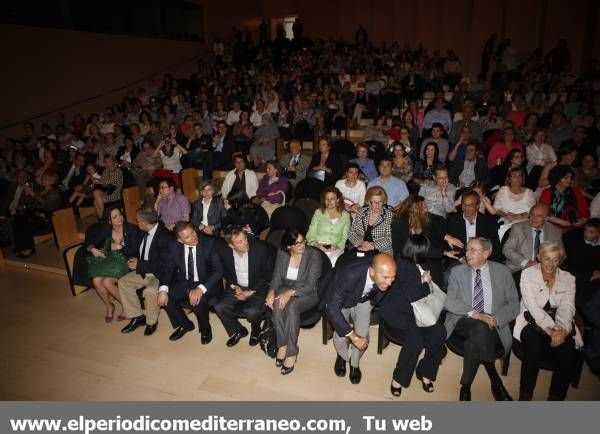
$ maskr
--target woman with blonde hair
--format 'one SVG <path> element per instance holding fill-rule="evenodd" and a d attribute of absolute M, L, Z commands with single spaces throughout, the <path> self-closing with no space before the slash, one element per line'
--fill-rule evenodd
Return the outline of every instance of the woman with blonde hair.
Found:
<path fill-rule="evenodd" d="M 376 186 L 368 189 L 365 195 L 365 205 L 357 211 L 352 224 L 348 238 L 352 245 L 358 250 L 369 254 L 384 253 L 393 255 L 391 236 L 391 225 L 393 214 L 392 210 L 386 206 L 387 200 L 387 194 L 383 188 Z"/>
<path fill-rule="evenodd" d="M 524 355 L 521 368 L 520 391 L 519 400 L 531 400 L 536 384 L 538 373 L 543 359 L 549 356 L 554 360 L 557 366 L 553 373 L 547 400 L 564 400 L 575 371 L 576 359 L 576 347 L 581 347 L 583 343 L 581 336 L 574 323 L 575 310 L 575 276 L 558 268 L 564 257 L 564 251 L 562 245 L 556 242 L 545 242 L 540 245 L 538 257 L 539 263 L 523 270 L 520 283 L 522 296 L 520 313 L 516 319 L 513 335 L 523 345 Z"/>

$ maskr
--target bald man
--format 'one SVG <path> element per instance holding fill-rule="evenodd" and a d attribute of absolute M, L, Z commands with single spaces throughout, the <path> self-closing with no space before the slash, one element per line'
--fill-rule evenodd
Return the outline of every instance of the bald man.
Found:
<path fill-rule="evenodd" d="M 334 371 L 337 376 L 344 377 L 346 373 L 346 363 L 350 362 L 350 370 L 349 379 L 352 384 L 359 384 L 362 376 L 359 366 L 360 358 L 368 346 L 369 338 L 370 313 L 373 305 L 378 303 L 395 278 L 396 270 L 396 264 L 392 257 L 384 253 L 369 257 L 358 257 L 339 265 L 334 269 L 335 273 L 329 284 L 327 292 L 326 313 L 335 331 L 333 338 L 334 344 L 337 354 Z M 353 327 L 348 323 L 351 319 Z"/>

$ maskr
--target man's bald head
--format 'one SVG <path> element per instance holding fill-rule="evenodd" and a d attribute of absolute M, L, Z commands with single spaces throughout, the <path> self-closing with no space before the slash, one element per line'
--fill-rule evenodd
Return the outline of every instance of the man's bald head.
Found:
<path fill-rule="evenodd" d="M 529 220 L 530 224 L 533 228 L 540 229 L 544 226 L 550 210 L 548 206 L 544 204 L 538 203 L 531 207 L 529 214 Z"/>
<path fill-rule="evenodd" d="M 381 253 L 374 256 L 374 257 L 369 268 L 369 274 L 371 279 L 381 291 L 386 291 L 391 285 L 395 278 L 396 272 L 396 264 L 393 258 L 389 254 Z"/>

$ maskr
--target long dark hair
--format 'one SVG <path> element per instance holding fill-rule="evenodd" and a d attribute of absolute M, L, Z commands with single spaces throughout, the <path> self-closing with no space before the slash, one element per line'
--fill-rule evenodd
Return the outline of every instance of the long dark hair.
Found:
<path fill-rule="evenodd" d="M 406 259 L 414 264 L 422 264 L 427 260 L 428 253 L 430 246 L 430 241 L 425 235 L 421 234 L 411 234 L 408 238 L 403 248 L 402 252 L 402 256 Z"/>
<path fill-rule="evenodd" d="M 298 229 L 294 228 L 287 228 L 283 234 L 281 240 L 280 249 L 289 254 L 289 248 L 295 244 L 299 236 L 305 237 L 304 236 L 303 232 Z"/>

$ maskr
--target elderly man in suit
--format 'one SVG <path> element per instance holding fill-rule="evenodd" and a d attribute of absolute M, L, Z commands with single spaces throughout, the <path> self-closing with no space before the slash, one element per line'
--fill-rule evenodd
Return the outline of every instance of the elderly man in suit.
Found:
<path fill-rule="evenodd" d="M 560 228 L 547 221 L 549 210 L 548 206 L 544 204 L 536 204 L 530 209 L 528 221 L 518 222 L 511 227 L 510 232 L 502 250 L 506 260 L 506 264 L 510 269 L 517 283 L 520 282 L 520 276 L 522 270 L 538 263 L 538 254 L 541 243 L 546 242 L 559 242 L 562 246 L 562 232 Z"/>
<path fill-rule="evenodd" d="M 349 378 L 352 384 L 360 383 L 362 376 L 359 366 L 360 358 L 368 346 L 369 336 L 370 315 L 373 303 L 377 303 L 394 280 L 396 272 L 396 264 L 392 256 L 381 253 L 374 256 L 366 256 L 358 257 L 346 262 L 335 268 L 335 274 L 328 284 L 326 308 L 327 315 L 335 331 L 333 338 L 334 344 L 337 354 L 334 370 L 337 376 L 342 377 L 346 375 L 346 362 L 350 362 L 350 371 Z M 351 319 L 353 326 L 348 323 Z"/>
<path fill-rule="evenodd" d="M 137 219 L 139 228 L 145 232 L 140 243 L 138 257 L 129 259 L 127 264 L 131 272 L 118 279 L 118 286 L 125 314 L 131 319 L 130 323 L 121 330 L 122 333 L 130 333 L 142 325 L 146 325 L 144 335 L 148 336 L 153 334 L 156 330 L 161 307 L 157 303 L 157 297 L 160 273 L 169 253 L 169 247 L 172 240 L 171 234 L 165 227 L 160 224 L 157 212 L 152 207 L 137 211 Z M 140 300 L 136 293 L 139 288 L 144 288 L 143 293 L 145 313 L 142 309 Z"/>
<path fill-rule="evenodd" d="M 307 155 L 302 154 L 302 144 L 298 139 L 294 139 L 289 142 L 290 152 L 282 156 L 280 163 L 284 170 L 284 174 L 288 179 L 289 183 L 295 188 L 298 183 L 306 178 L 307 170 L 312 159 Z"/>
<path fill-rule="evenodd" d="M 466 250 L 467 263 L 454 267 L 450 274 L 445 308 L 447 312 L 445 323 L 447 334 L 450 338 L 453 334 L 464 340 L 463 374 L 461 380 L 460 401 L 471 401 L 470 388 L 478 369 L 480 363 L 483 363 L 491 382 L 493 396 L 497 400 L 512 400 L 502 383 L 494 364 L 496 357 L 497 346 L 501 345 L 506 355 L 511 348 L 512 338 L 509 323 L 516 318 L 519 312 L 519 303 L 514 281 L 509 269 L 505 265 L 487 260 L 492 253 L 492 244 L 487 238 L 475 237 L 468 242 Z"/>
<path fill-rule="evenodd" d="M 250 242 L 246 233 L 242 228 L 235 226 L 225 228 L 224 237 L 225 242 L 218 250 L 218 255 L 224 269 L 224 275 L 226 282 L 226 289 L 221 299 L 215 306 L 215 310 L 228 334 L 229 338 L 226 344 L 229 348 L 236 345 L 240 339 L 248 335 L 248 330 L 240 324 L 237 316 L 240 312 L 251 323 L 250 347 L 259 344 L 260 321 L 266 312 L 265 300 L 270 279 L 273 273 L 273 267 L 275 255 L 274 249 L 270 244 L 259 240 Z"/>
<path fill-rule="evenodd" d="M 223 268 L 214 248 L 215 238 L 200 235 L 190 222 L 180 221 L 175 226 L 173 231 L 178 240 L 172 242 L 167 260 L 165 264 L 161 275 L 158 298 L 158 304 L 166 310 L 174 330 L 169 338 L 172 342 L 178 340 L 189 331 L 194 330 L 194 324 L 187 317 L 182 308 L 182 303 L 188 301 L 197 319 L 199 331 L 201 335 L 201 344 L 208 344 L 212 339 L 212 332 L 209 321 L 209 300 L 218 293 L 223 273 Z"/>

